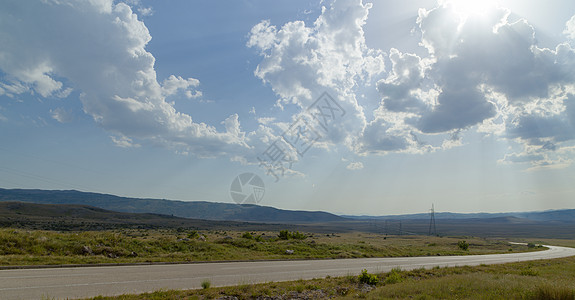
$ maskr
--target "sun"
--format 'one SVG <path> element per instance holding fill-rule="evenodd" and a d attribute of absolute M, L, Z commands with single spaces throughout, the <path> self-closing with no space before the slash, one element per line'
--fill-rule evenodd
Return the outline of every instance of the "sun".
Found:
<path fill-rule="evenodd" d="M 448 0 L 444 2 L 450 3 L 455 11 L 465 17 L 472 15 L 485 15 L 492 10 L 497 7 L 499 1 L 495 0 Z"/>

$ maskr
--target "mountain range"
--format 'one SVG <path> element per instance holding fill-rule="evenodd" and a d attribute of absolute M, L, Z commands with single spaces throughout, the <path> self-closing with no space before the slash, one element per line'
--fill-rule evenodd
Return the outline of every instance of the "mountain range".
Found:
<path fill-rule="evenodd" d="M 230 221 L 269 222 L 280 223 L 307 223 L 322 222 L 345 221 L 345 218 L 325 212 L 295 211 L 278 209 L 271 207 L 248 204 L 242 205 L 226 203 L 218 203 L 202 201 L 176 201 L 161 199 L 152 199 L 130 198 L 104 194 L 83 192 L 70 190 L 0 189 L 0 201 L 14 201 L 44 204 L 68 204 L 87 205 L 117 212 L 136 213 L 152 213 L 185 218 L 196 219 Z"/>
<path fill-rule="evenodd" d="M 0 189 L 0 201 L 14 201 L 47 204 L 67 204 L 86 205 L 117 212 L 136 213 L 153 213 L 184 218 L 225 221 L 288 223 L 295 224 L 340 222 L 353 221 L 369 221 L 430 220 L 430 213 L 378 216 L 359 216 L 345 215 L 341 216 L 322 211 L 300 211 L 286 210 L 250 204 L 241 205 L 228 203 L 219 203 L 203 201 L 179 201 L 160 199 L 149 199 L 120 197 L 114 195 L 67 190 L 8 189 Z M 474 220 L 478 222 L 513 223 L 527 223 L 531 221 L 553 223 L 575 223 L 575 209 L 565 209 L 534 212 L 486 213 L 474 213 L 468 214 L 444 212 L 436 212 L 434 217 L 438 220 L 445 220 L 457 221 Z"/>

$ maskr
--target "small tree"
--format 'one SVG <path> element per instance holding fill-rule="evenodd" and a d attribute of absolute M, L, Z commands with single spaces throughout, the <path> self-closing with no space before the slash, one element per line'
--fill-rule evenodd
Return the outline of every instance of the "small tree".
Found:
<path fill-rule="evenodd" d="M 468 250 L 469 246 L 469 244 L 464 240 L 458 242 L 458 246 L 461 250 L 466 251 Z"/>
<path fill-rule="evenodd" d="M 307 235 L 304 234 L 299 232 L 300 231 L 295 231 L 290 234 L 290 237 L 293 239 L 298 239 L 303 240 L 307 238 Z"/>
<path fill-rule="evenodd" d="M 289 231 L 287 230 L 281 230 L 278 235 L 278 238 L 282 240 L 288 240 L 290 236 Z"/>
<path fill-rule="evenodd" d="M 376 285 L 379 281 L 377 275 L 373 274 L 369 274 L 366 269 L 363 269 L 361 275 L 358 276 L 359 282 L 371 285 Z"/>

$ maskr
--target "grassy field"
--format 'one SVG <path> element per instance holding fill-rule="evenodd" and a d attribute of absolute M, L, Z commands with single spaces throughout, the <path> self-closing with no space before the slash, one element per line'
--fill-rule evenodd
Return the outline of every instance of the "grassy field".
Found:
<path fill-rule="evenodd" d="M 475 267 L 458 267 L 423 269 L 404 271 L 397 269 L 385 274 L 370 274 L 377 276 L 377 283 L 373 284 L 362 283 L 359 276 L 353 276 L 284 282 L 270 282 L 270 283 L 217 288 L 209 287 L 209 282 L 205 282 L 204 289 L 181 291 L 161 291 L 138 295 L 125 295 L 114 297 L 97 297 L 92 299 L 104 300 L 177 299 L 340 299 L 484 299 L 575 299 L 575 257 L 560 259 L 546 260 L 496 265 L 483 265 Z"/>
<path fill-rule="evenodd" d="M 304 259 L 378 257 L 455 255 L 502 253 L 539 250 L 520 245 L 511 245 L 502 240 L 462 237 L 388 236 L 364 233 L 329 234 L 305 233 L 295 238 L 281 239 L 276 232 L 248 232 L 179 230 L 175 229 L 144 230 L 132 229 L 109 231 L 63 232 L 15 229 L 0 229 L 0 266 L 120 263 L 219 261 L 226 260 Z M 470 248 L 466 251 L 459 248 L 458 243 L 464 239 Z"/>

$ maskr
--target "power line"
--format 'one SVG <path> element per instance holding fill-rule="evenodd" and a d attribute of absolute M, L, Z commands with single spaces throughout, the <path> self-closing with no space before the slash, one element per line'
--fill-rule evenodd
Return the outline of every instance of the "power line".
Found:
<path fill-rule="evenodd" d="M 434 204 L 432 204 L 432 207 L 430 213 L 430 218 L 429 233 L 430 237 L 432 235 L 437 235 L 436 226 L 435 215 L 434 208 Z"/>

